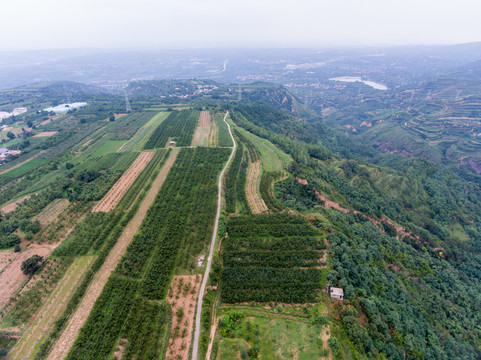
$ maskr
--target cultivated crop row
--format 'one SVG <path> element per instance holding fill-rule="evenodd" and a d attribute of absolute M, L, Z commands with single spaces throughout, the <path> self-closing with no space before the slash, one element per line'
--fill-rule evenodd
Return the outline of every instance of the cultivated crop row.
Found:
<path fill-rule="evenodd" d="M 142 152 L 129 168 L 99 202 L 93 209 L 92 212 L 107 212 L 112 211 L 137 178 L 151 160 L 154 154 L 153 152 Z"/>
<path fill-rule="evenodd" d="M 250 212 L 250 208 L 248 206 L 245 190 L 246 178 L 248 163 L 247 157 L 244 155 L 243 146 L 239 142 L 231 165 L 226 175 L 226 192 L 225 196 L 226 200 L 226 213 L 236 213 L 238 208 L 242 212 Z"/>
<path fill-rule="evenodd" d="M 229 154 L 229 149 L 217 149 L 197 148 L 181 150 L 154 202 L 147 213 L 142 224 L 118 266 L 114 275 L 109 281 L 102 293 L 69 354 L 69 359 L 86 358 L 104 358 L 118 346 L 124 347 L 126 358 L 158 358 L 165 350 L 166 341 L 162 340 L 163 334 L 167 334 L 170 314 L 164 301 L 170 278 L 175 266 L 184 264 L 185 259 L 194 259 L 205 245 L 211 235 L 216 208 L 217 177 Z"/>
<path fill-rule="evenodd" d="M 125 316 L 133 305 L 135 300 L 135 293 L 137 286 L 137 282 L 130 279 L 112 277 L 109 280 L 95 304 L 86 323 L 82 329 L 73 346 L 69 352 L 67 359 L 105 359 L 112 349 L 112 345 L 119 336 L 122 326 L 125 320 Z"/>
<path fill-rule="evenodd" d="M 143 149 L 149 149 L 165 147 L 169 139 L 176 141 L 176 146 L 189 146 L 191 143 L 193 135 L 198 123 L 199 115 L 199 111 L 187 110 L 181 110 L 180 112 L 174 111 L 157 127 L 145 145 Z"/>
<path fill-rule="evenodd" d="M 135 180 L 133 184 L 129 188 L 125 194 L 117 205 L 117 209 L 121 210 L 125 210 L 129 209 L 141 191 L 146 191 L 150 188 L 150 184 L 155 178 L 165 162 L 166 158 L 167 151 L 163 150 L 155 152 L 154 156 L 141 173 Z"/>
<path fill-rule="evenodd" d="M 228 149 L 199 149 L 185 150 L 180 153 L 175 166 L 171 170 L 153 205 L 150 209 L 138 233 L 134 238 L 117 270 L 118 274 L 135 277 L 140 277 L 142 273 L 146 273 L 142 286 L 142 294 L 148 298 L 153 299 L 163 298 L 168 280 L 175 263 L 180 248 L 182 252 L 178 259 L 179 265 L 183 267 L 187 266 L 186 262 L 201 251 L 209 238 L 216 207 L 216 179 L 222 165 L 227 160 Z M 150 267 L 145 269 L 149 261 Z"/>
<path fill-rule="evenodd" d="M 283 209 L 283 207 L 280 202 L 276 200 L 273 190 L 273 186 L 274 182 L 282 178 L 283 174 L 279 172 L 263 172 L 260 183 L 259 190 L 260 194 L 266 205 L 270 211 L 279 211 Z"/>
<path fill-rule="evenodd" d="M 223 243 L 222 301 L 229 303 L 252 301 L 262 302 L 273 301 L 296 303 L 312 302 L 316 299 L 322 286 L 323 272 L 325 261 L 323 256 L 326 245 L 319 231 L 306 222 L 303 218 L 285 214 L 276 214 L 272 215 L 250 215 L 229 217 L 227 224 L 227 231 L 228 237 Z"/>

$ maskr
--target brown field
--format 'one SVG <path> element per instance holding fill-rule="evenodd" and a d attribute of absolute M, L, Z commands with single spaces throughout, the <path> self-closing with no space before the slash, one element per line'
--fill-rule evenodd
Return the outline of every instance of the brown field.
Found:
<path fill-rule="evenodd" d="M 18 205 L 26 200 L 30 199 L 32 197 L 29 195 L 27 195 L 12 202 L 6 205 L 0 209 L 0 211 L 1 211 L 6 214 L 12 212 L 16 209 Z"/>
<path fill-rule="evenodd" d="M 132 184 L 148 163 L 152 158 L 155 152 L 142 152 L 137 158 L 134 162 L 129 168 L 92 210 L 92 212 L 107 212 L 112 211 Z"/>
<path fill-rule="evenodd" d="M 42 132 L 33 136 L 34 138 L 49 137 L 54 135 L 58 133 L 58 131 L 52 131 L 48 132 Z"/>
<path fill-rule="evenodd" d="M 211 119 L 209 111 L 201 111 L 200 114 L 198 124 L 193 137 L 191 144 L 191 146 L 207 146 L 209 141 L 209 135 L 211 131 Z"/>
<path fill-rule="evenodd" d="M 55 343 L 48 359 L 64 359 L 79 333 L 94 305 L 101 293 L 108 279 L 115 269 L 122 257 L 152 204 L 178 154 L 179 150 L 175 149 L 170 152 L 169 157 L 154 181 L 144 200 L 140 204 L 139 209 L 127 225 L 107 257 L 101 268 L 95 275 L 78 307 L 66 326 L 65 330 L 61 333 L 60 337 Z"/>
<path fill-rule="evenodd" d="M 24 260 L 34 255 L 39 255 L 45 258 L 52 252 L 55 246 L 49 245 L 44 245 L 32 244 L 24 251 L 19 254 L 4 270 L 0 275 L 0 309 L 2 309 L 8 302 L 10 298 L 27 278 L 21 270 L 21 265 Z"/>
<path fill-rule="evenodd" d="M 35 237 L 35 241 L 39 243 L 57 243 L 63 241 L 68 235 L 76 226 L 76 225 L 82 221 L 86 214 L 84 213 L 85 209 L 80 208 L 73 206 L 69 207 L 59 214 L 57 216 L 42 232 Z"/>
<path fill-rule="evenodd" d="M 122 113 L 118 113 L 120 114 L 114 113 L 114 116 L 115 120 L 116 120 L 126 115 L 128 114 Z"/>
<path fill-rule="evenodd" d="M 38 125 L 39 126 L 43 126 L 48 124 L 52 122 L 52 119 L 49 119 L 45 120 Z"/>
<path fill-rule="evenodd" d="M 60 214 L 68 207 L 70 203 L 68 199 L 56 199 L 46 206 L 39 214 L 35 216 L 32 220 L 38 220 L 40 223 L 42 229 L 52 222 L 57 219 Z"/>
<path fill-rule="evenodd" d="M 172 311 L 171 326 L 171 332 L 165 358 L 175 360 L 182 359 L 187 360 L 191 343 L 195 314 L 195 305 L 201 281 L 202 276 L 200 275 L 182 276 L 175 276 L 172 280 L 168 294 L 167 300 L 171 306 Z M 183 315 L 178 317 L 180 309 L 182 309 Z"/>
<path fill-rule="evenodd" d="M 13 250 L 10 250 L 6 251 L 0 251 L 0 274 L 3 270 L 18 254 L 13 251 Z"/>
<path fill-rule="evenodd" d="M 258 192 L 258 185 L 260 178 L 261 162 L 258 160 L 249 164 L 246 185 L 246 193 L 248 202 L 251 209 L 254 214 L 258 214 L 267 211 L 268 209 L 264 201 L 260 196 Z"/>

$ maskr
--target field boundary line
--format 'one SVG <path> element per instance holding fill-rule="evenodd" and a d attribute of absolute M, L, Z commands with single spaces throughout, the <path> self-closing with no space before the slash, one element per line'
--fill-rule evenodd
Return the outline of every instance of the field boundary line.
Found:
<path fill-rule="evenodd" d="M 198 355 L 200 335 L 201 315 L 203 298 L 207 283 L 211 267 L 214 247 L 217 235 L 221 209 L 222 199 L 222 182 L 224 174 L 230 163 L 235 153 L 236 147 L 237 146 L 230 127 L 226 120 L 229 113 L 227 110 L 223 120 L 227 124 L 233 143 L 232 151 L 227 161 L 218 178 L 218 190 L 217 209 L 216 216 L 212 238 L 209 251 L 209 254 L 205 271 L 202 281 L 198 296 L 196 313 L 194 338 L 192 354 L 192 360 L 198 360 Z"/>

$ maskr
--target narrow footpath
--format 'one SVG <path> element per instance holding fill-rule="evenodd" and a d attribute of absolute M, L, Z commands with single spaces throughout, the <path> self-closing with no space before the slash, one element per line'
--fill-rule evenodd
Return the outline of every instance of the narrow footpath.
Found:
<path fill-rule="evenodd" d="M 227 162 L 219 176 L 218 183 L 218 193 L 217 210 L 214 228 L 205 272 L 199 292 L 197 303 L 194 338 L 192 354 L 192 360 L 197 360 L 198 358 L 199 343 L 200 337 L 201 318 L 202 304 L 205 291 L 211 268 L 212 259 L 215 242 L 218 230 L 218 227 L 221 209 L 222 189 L 222 183 L 224 174 L 234 155 L 237 146 L 230 127 L 226 120 L 228 113 L 227 111 L 223 121 L 227 124 L 230 136 L 231 136 L 233 143 L 232 151 Z"/>

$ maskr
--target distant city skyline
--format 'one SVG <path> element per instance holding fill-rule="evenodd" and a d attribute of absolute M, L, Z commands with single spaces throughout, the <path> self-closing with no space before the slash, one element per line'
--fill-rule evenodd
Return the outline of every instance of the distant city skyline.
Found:
<path fill-rule="evenodd" d="M 374 46 L 420 44 L 451 44 L 481 41 L 481 23 L 478 19 L 481 9 L 481 4 L 474 0 L 447 1 L 443 0 L 406 0 L 402 1 L 370 0 L 319 1 L 307 0 L 292 1 L 278 0 L 255 1 L 251 0 L 184 0 L 170 1 L 148 0 L 45 0 L 40 2 L 35 0 L 19 0 L 2 3 L 2 10 L 0 51 L 17 50 L 94 47 L 105 48 L 194 48 L 211 47 L 302 47 L 370 45 Z"/>

